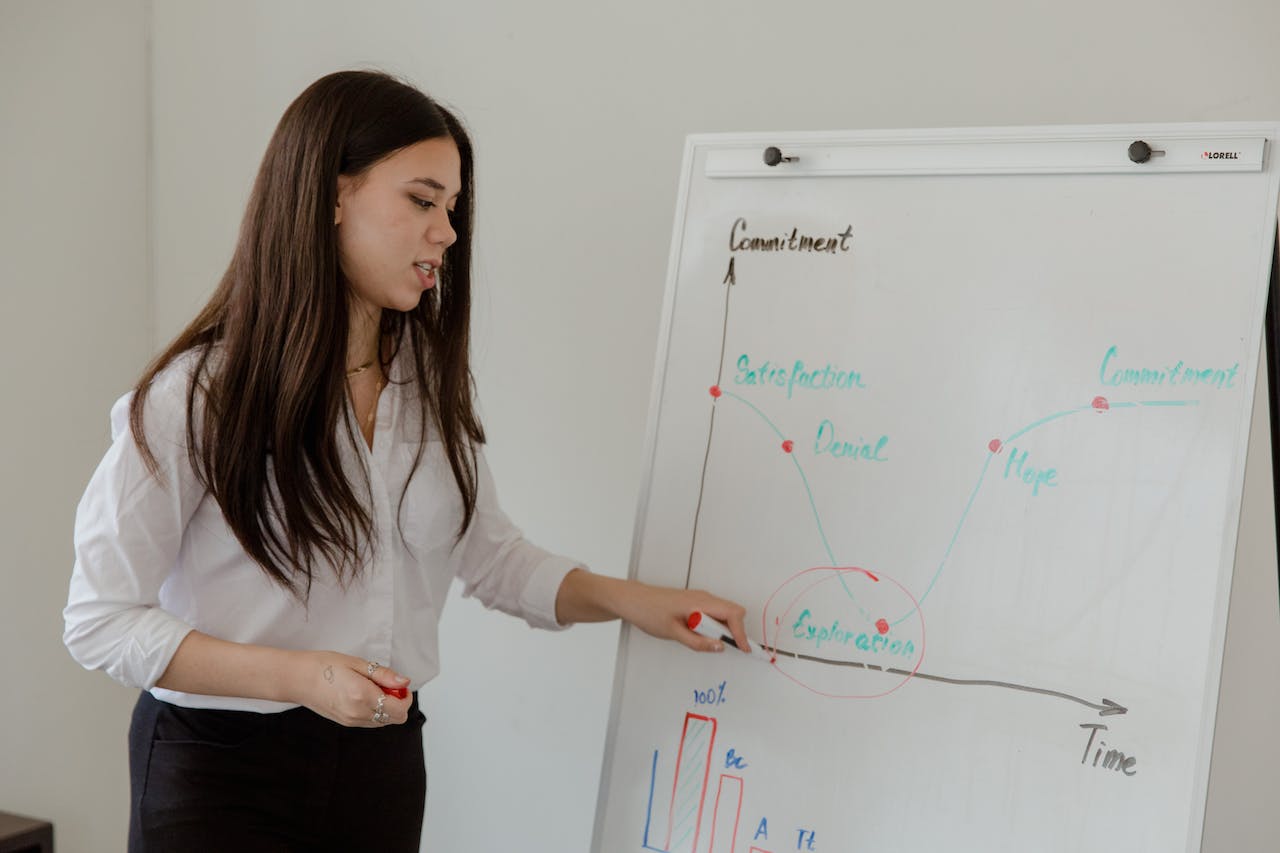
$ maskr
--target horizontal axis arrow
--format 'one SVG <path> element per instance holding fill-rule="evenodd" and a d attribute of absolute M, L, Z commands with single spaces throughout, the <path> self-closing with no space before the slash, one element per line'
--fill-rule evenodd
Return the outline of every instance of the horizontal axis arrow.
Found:
<path fill-rule="evenodd" d="M 1100 717 L 1127 714 L 1128 708 L 1104 697 L 1099 704 L 1060 691 L 988 679 L 961 679 L 896 668 L 891 668 L 854 661 L 836 660 L 786 651 L 761 643 L 760 645 L 772 654 L 826 665 L 865 669 L 952 685 L 996 687 L 1044 695 L 1067 700 L 1098 711 Z"/>

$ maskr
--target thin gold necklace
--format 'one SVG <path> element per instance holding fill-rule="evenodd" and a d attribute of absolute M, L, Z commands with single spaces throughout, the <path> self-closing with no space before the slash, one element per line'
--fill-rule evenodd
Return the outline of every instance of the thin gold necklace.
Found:
<path fill-rule="evenodd" d="M 381 391 L 385 384 L 385 377 L 380 376 L 375 385 L 372 404 L 364 420 L 364 425 L 366 429 L 371 429 L 374 421 Z M 346 372 L 346 377 L 348 380 L 364 372 L 374 364 L 372 360 Z"/>
<path fill-rule="evenodd" d="M 380 393 L 384 386 L 384 378 L 380 377 L 375 385 L 375 389 L 371 406 L 365 421 L 365 429 L 371 429 L 373 425 L 379 401 Z"/>
<path fill-rule="evenodd" d="M 372 366 L 374 360 L 370 360 L 346 372 L 346 378 L 351 378 L 362 373 Z"/>

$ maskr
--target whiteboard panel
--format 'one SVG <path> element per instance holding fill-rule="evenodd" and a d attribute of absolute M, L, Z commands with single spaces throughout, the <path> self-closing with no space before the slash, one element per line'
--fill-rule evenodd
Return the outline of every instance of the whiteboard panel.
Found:
<path fill-rule="evenodd" d="M 695 655 L 636 632 L 623 631 L 594 849 L 742 853 L 794 850 L 961 851 L 1198 850 L 1251 404 L 1276 220 L 1277 174 L 1264 152 L 1276 138 L 1275 126 L 1203 125 L 1052 129 L 956 131 L 950 140 L 971 153 L 974 138 L 1035 169 L 975 171 L 986 155 L 947 163 L 948 132 L 692 137 L 686 152 L 650 426 L 650 470 L 637 524 L 631 576 L 649 583 L 709 589 L 747 605 L 749 633 L 777 655 L 772 665 L 734 654 Z M 1103 139 L 1131 139 L 1253 140 L 1254 167 L 1109 173 L 1077 169 Z M 819 144 L 848 170 L 841 175 L 785 173 L 740 158 L 769 144 L 794 152 Z M 929 171 L 858 172 L 859 150 L 889 163 L 914 144 L 929 148 Z"/>

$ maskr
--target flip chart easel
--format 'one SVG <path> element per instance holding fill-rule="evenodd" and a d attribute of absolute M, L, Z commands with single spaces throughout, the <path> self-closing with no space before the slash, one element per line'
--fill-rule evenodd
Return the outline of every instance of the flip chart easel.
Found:
<path fill-rule="evenodd" d="M 1205 124 L 691 136 L 685 152 L 649 425 L 649 465 L 636 526 L 631 576 L 646 582 L 711 589 L 746 604 L 751 635 L 778 656 L 772 665 L 742 656 L 696 656 L 628 630 L 622 636 L 593 850 L 681 853 L 778 853 L 782 851 L 1199 850 L 1256 371 L 1273 260 L 1280 174 L 1272 157 L 1280 125 Z"/>

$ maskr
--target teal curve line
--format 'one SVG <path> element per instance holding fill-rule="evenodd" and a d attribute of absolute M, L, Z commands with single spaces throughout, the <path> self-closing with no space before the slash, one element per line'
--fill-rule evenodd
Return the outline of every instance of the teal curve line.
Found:
<path fill-rule="evenodd" d="M 917 601 L 917 610 L 931 591 L 947 562 L 954 546 L 957 541 L 968 515 L 977 497 L 985 478 L 988 467 L 995 458 L 995 453 L 989 453 L 983 465 L 977 482 L 972 492 L 953 535 L 945 551 L 938 568 L 924 593 Z M 890 624 L 896 626 L 910 617 L 913 613 L 906 613 Z"/>
<path fill-rule="evenodd" d="M 824 547 L 833 567 L 837 563 L 826 537 L 811 490 L 808 480 L 794 453 L 789 453 L 792 461 L 800 475 L 813 512 Z M 872 617 L 860 603 L 853 592 L 848 586 L 845 580 L 845 573 L 841 572 L 836 576 L 850 600 L 858 609 L 868 623 L 872 622 Z"/>
<path fill-rule="evenodd" d="M 818 530 L 825 551 L 832 565 L 836 566 L 837 562 L 830 545 L 807 478 L 794 453 L 789 454 L 801 478 Z M 721 390 L 723 395 L 734 399 L 744 404 L 757 414 L 773 431 L 779 439 L 785 441 L 786 437 L 766 414 L 751 402 L 733 392 Z M 853 593 L 846 584 L 842 573 L 838 578 L 850 599 L 857 603 Z M 858 604 L 865 618 L 870 619 L 869 614 Z"/>
<path fill-rule="evenodd" d="M 983 484 L 988 470 L 995 454 L 990 452 L 983 465 L 978 479 L 934 576 L 916 603 L 918 609 L 931 592 L 944 569 Z M 803 483 L 824 548 L 833 566 L 837 564 L 825 532 L 807 477 L 794 454 L 790 454 Z M 1040 427 L 1057 420 L 1086 411 L 1094 411 L 1093 404 L 1061 411 L 1037 420 L 1015 432 L 1000 443 L 1004 445 Z M 1198 406 L 1199 400 L 1168 400 L 1108 403 L 1109 409 L 1143 407 L 1175 407 Z M 785 440 L 785 436 L 765 413 L 748 400 L 732 392 L 722 390 L 722 394 L 743 403 L 755 412 L 773 431 L 781 440 Z M 842 572 L 839 579 L 849 598 L 857 604 L 856 598 L 845 582 Z M 894 627 L 911 617 L 914 612 L 908 612 L 891 623 Z M 870 622 L 870 615 L 858 604 L 864 617 Z"/>
<path fill-rule="evenodd" d="M 931 592 L 948 560 L 983 484 L 988 468 L 995 457 L 995 453 L 989 453 L 982 467 L 977 483 L 972 492 L 953 535 L 945 550 L 938 568 L 926 589 L 917 602 L 917 606 L 921 605 Z M 1035 421 L 1002 441 L 1002 446 L 1039 427 L 1058 419 L 1092 409 L 1092 405 L 1078 407 L 1053 414 Z M 910 618 L 914 613 L 908 612 L 889 624 L 896 626 Z"/>
<path fill-rule="evenodd" d="M 985 479 L 986 474 L 991 462 L 995 457 L 995 453 L 989 453 L 980 473 L 978 480 L 937 569 L 929 584 L 916 603 L 918 609 L 931 592 L 945 567 Z M 1093 404 L 1066 410 L 1040 419 L 1017 431 L 1001 442 L 1002 446 L 1038 428 L 1056 420 L 1082 412 L 1094 410 Z M 1107 408 L 1130 408 L 1138 406 L 1199 406 L 1199 400 L 1182 400 L 1180 401 L 1161 401 L 1109 403 Z M 911 617 L 914 613 L 908 612 L 889 624 L 896 626 Z"/>
<path fill-rule="evenodd" d="M 786 440 L 786 436 L 781 432 L 768 416 L 752 403 L 739 395 L 729 391 L 721 391 L 722 394 L 737 400 L 746 405 L 759 415 L 774 432 L 780 440 Z"/>
<path fill-rule="evenodd" d="M 1039 427 L 1055 420 L 1087 410 L 1091 410 L 1093 406 L 1086 406 L 1078 407 L 1060 412 L 1041 419 L 1018 431 L 1011 435 L 1001 443 L 1010 442 L 1027 433 Z"/>

